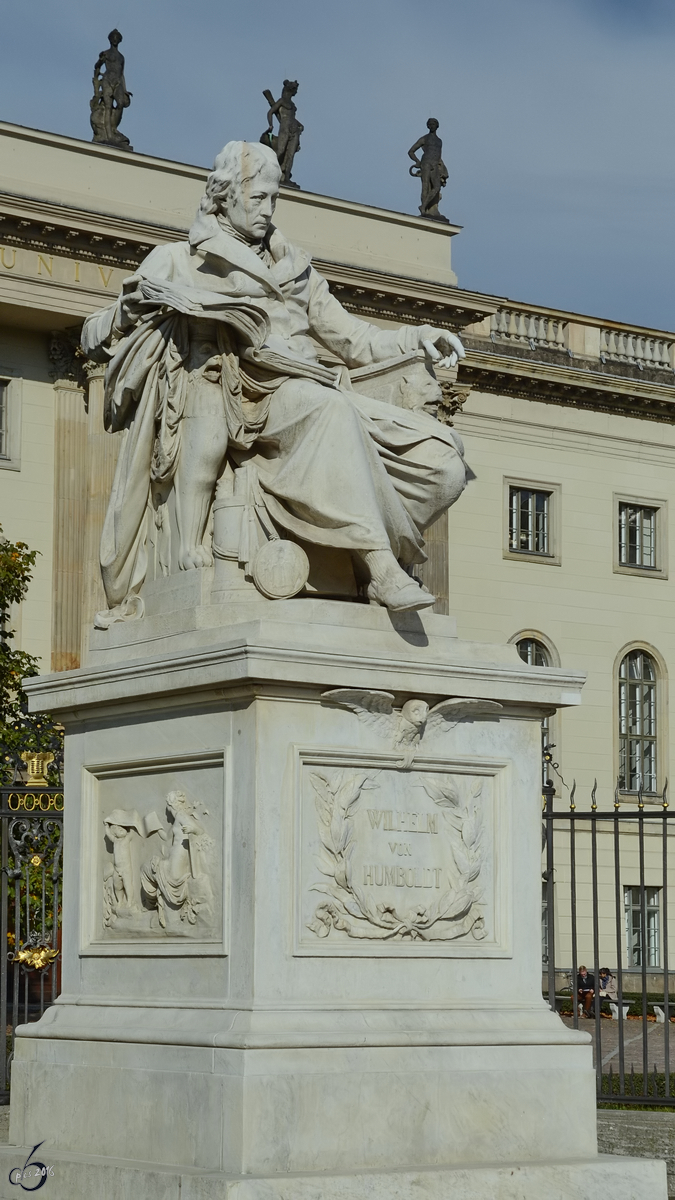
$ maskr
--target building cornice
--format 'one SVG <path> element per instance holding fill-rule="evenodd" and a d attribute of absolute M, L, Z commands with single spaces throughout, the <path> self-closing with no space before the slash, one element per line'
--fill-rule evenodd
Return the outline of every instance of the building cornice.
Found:
<path fill-rule="evenodd" d="M 564 366 L 471 348 L 460 365 L 457 383 L 478 391 L 523 398 L 608 413 L 618 413 L 645 419 L 670 423 L 675 422 L 675 382 L 663 384 L 649 381 L 638 381 L 619 375 L 602 374 L 589 368 L 588 364 Z"/>
<path fill-rule="evenodd" d="M 133 271 L 154 246 L 185 239 L 187 231 L 184 227 L 138 222 L 4 192 L 0 194 L 0 242 L 8 247 L 26 249 L 117 267 Z M 449 324 L 454 328 L 462 328 L 496 312 L 501 299 L 441 284 L 315 258 L 314 263 L 346 308 L 362 315 L 404 322 Z"/>

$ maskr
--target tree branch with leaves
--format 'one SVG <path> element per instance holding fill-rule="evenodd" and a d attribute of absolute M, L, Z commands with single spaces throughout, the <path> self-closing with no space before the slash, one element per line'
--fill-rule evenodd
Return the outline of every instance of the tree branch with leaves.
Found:
<path fill-rule="evenodd" d="M 54 755 L 54 762 L 50 768 L 50 782 L 58 783 L 63 749 L 63 731 L 48 714 L 29 714 L 23 680 L 39 674 L 39 661 L 37 657 L 14 646 L 14 632 L 11 627 L 11 611 L 13 605 L 19 605 L 26 597 L 38 553 L 22 541 L 13 542 L 5 538 L 0 525 L 0 783 L 11 783 L 23 766 L 21 753 L 50 750 Z"/>

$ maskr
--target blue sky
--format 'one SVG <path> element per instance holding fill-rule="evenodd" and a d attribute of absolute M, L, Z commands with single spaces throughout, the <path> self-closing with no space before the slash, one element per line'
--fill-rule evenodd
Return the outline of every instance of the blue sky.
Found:
<path fill-rule="evenodd" d="M 0 80 L 0 119 L 87 139 L 92 66 L 114 24 L 123 32 L 128 86 L 135 96 L 121 126 L 139 151 L 209 166 L 223 142 L 238 137 L 258 139 L 267 121 L 263 87 L 278 93 L 284 76 L 299 79 L 298 110 L 306 131 L 293 175 L 308 189 L 410 212 L 418 210 L 418 184 L 409 177 L 407 153 L 431 114 L 439 118 L 450 179 L 441 209 L 464 229 L 454 243 L 454 266 L 464 287 L 667 329 L 675 328 L 673 217 L 675 212 L 675 8 L 673 0 L 313 0 L 47 0 L 0 0 L 4 64 Z"/>

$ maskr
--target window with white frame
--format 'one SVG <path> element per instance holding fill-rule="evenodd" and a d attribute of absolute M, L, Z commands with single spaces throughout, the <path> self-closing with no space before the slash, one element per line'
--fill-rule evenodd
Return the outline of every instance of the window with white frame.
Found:
<path fill-rule="evenodd" d="M 0 379 L 0 458 L 9 458 L 10 453 L 9 448 L 8 413 L 8 390 L 7 381 Z"/>
<path fill-rule="evenodd" d="M 525 487 L 509 486 L 509 548 L 511 552 L 533 555 L 551 556 L 551 508 L 552 492 L 543 490 L 536 490 Z"/>
<path fill-rule="evenodd" d="M 618 785 L 621 790 L 632 792 L 642 791 L 653 794 L 657 792 L 657 676 L 655 660 L 645 651 L 637 649 L 627 653 L 620 664 L 618 705 L 619 715 L 619 760 Z"/>
<path fill-rule="evenodd" d="M 542 959 L 542 966 L 547 967 L 549 960 L 549 919 L 548 908 L 548 886 L 546 882 L 542 882 L 542 889 L 541 933 Z"/>
<path fill-rule="evenodd" d="M 533 637 L 526 637 L 518 640 L 516 644 L 519 655 L 529 666 L 541 666 L 545 667 L 551 665 L 550 656 L 547 647 L 540 641 Z"/>
<path fill-rule="evenodd" d="M 660 961 L 660 889 L 645 887 L 644 892 L 644 914 L 641 890 L 640 886 L 626 886 L 624 890 L 625 922 L 626 928 L 627 963 L 628 967 L 659 967 Z"/>
<path fill-rule="evenodd" d="M 657 569 L 657 531 L 658 507 L 626 502 L 619 502 L 618 521 L 618 534 L 619 538 L 618 559 L 620 565 L 648 570 Z"/>

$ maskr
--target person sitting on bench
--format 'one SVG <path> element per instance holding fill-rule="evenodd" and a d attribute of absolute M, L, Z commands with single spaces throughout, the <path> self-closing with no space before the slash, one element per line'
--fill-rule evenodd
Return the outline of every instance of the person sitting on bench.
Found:
<path fill-rule="evenodd" d="M 588 973 L 586 967 L 582 965 L 580 967 L 577 979 L 577 991 L 579 1002 L 583 1004 L 584 1016 L 590 1018 L 591 1014 L 591 1009 L 595 995 L 595 981 L 594 976 Z"/>
<path fill-rule="evenodd" d="M 618 994 L 616 981 L 609 968 L 600 968 L 599 973 L 599 996 L 617 1004 L 618 1000 Z"/>

